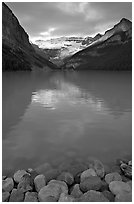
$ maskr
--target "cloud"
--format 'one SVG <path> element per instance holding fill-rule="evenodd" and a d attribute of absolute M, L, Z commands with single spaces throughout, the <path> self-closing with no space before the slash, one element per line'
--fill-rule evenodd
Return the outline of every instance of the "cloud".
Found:
<path fill-rule="evenodd" d="M 108 29 L 118 22 L 124 17 L 130 20 L 132 19 L 132 3 L 130 2 L 71 2 L 7 2 L 6 4 L 8 5 L 17 17 L 20 23 L 24 28 L 29 35 L 31 39 L 42 39 L 48 37 L 69 36 L 73 35 L 86 36 L 92 36 L 100 32 L 104 33 Z"/>

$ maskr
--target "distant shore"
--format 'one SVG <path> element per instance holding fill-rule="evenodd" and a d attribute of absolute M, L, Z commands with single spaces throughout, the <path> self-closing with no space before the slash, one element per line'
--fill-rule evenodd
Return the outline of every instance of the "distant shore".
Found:
<path fill-rule="evenodd" d="M 60 164 L 58 169 L 51 168 L 51 166 L 49 163 L 45 163 L 34 169 L 20 170 L 16 171 L 12 177 L 2 176 L 2 201 L 5 202 L 132 202 L 132 161 L 120 159 L 116 161 L 112 168 L 104 164 L 100 161 L 96 159 L 90 158 L 86 163 L 78 162 L 74 162 L 70 164 L 66 162 Z"/>

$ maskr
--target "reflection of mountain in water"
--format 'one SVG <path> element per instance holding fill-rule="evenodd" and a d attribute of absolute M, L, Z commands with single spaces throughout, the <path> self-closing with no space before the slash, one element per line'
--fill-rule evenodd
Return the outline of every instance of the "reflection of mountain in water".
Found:
<path fill-rule="evenodd" d="M 103 106 L 108 109 L 111 113 L 112 114 L 116 116 L 121 114 L 126 111 L 131 111 L 132 107 L 131 99 L 132 97 L 132 91 L 131 72 L 125 73 L 127 72 L 121 72 L 123 73 L 117 72 L 66 72 L 62 73 L 58 73 L 50 80 L 53 81 L 53 82 L 58 80 L 56 79 L 59 79 L 59 84 L 65 83 L 65 82 L 71 87 L 77 87 L 77 90 L 81 93 L 79 97 L 85 99 L 86 103 L 90 98 L 90 100 L 92 99 L 94 103 L 102 103 Z"/>
<path fill-rule="evenodd" d="M 80 104 L 88 104 L 97 110 L 101 110 L 105 108 L 109 110 L 111 114 L 116 116 L 121 114 L 126 111 L 130 111 L 132 106 L 131 101 L 131 73 L 109 72 L 93 72 L 52 72 L 44 73 L 40 72 L 35 74 L 27 73 L 15 73 L 17 74 L 7 73 L 3 74 L 3 131 L 4 135 L 9 128 L 17 123 L 19 119 L 23 116 L 28 106 L 32 102 L 37 102 L 42 104 L 45 108 L 49 108 L 54 109 L 58 107 L 59 108 L 62 106 L 63 102 L 73 104 L 71 105 Z"/>

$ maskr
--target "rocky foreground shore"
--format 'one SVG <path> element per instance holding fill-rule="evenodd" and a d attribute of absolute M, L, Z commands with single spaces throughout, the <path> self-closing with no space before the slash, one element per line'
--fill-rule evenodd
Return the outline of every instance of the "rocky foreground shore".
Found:
<path fill-rule="evenodd" d="M 115 165 L 109 168 L 100 161 L 96 159 L 89 159 L 86 163 L 76 162 L 69 163 L 69 164 L 65 162 L 60 165 L 58 169 L 52 168 L 50 164 L 46 163 L 42 165 L 35 169 L 19 170 L 14 173 L 13 177 L 2 176 L 2 201 L 5 202 L 9 201 L 10 202 L 60 202 L 132 202 L 132 161 L 118 160 Z"/>

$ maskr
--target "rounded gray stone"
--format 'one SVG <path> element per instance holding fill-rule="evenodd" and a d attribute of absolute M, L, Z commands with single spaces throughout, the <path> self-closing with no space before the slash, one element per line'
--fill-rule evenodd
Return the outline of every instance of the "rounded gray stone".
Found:
<path fill-rule="evenodd" d="M 38 197 L 37 199 L 38 194 L 35 192 L 26 192 L 24 202 L 38 202 Z"/>
<path fill-rule="evenodd" d="M 46 184 L 45 176 L 43 174 L 39 174 L 41 175 L 36 176 L 34 180 L 34 183 L 36 191 L 39 192 L 41 188 L 45 186 Z"/>
<path fill-rule="evenodd" d="M 84 192 L 91 190 L 99 190 L 101 188 L 102 184 L 102 183 L 101 179 L 97 176 L 93 176 L 91 177 L 90 177 L 86 179 L 80 183 L 80 189 Z"/>
<path fill-rule="evenodd" d="M 122 179 L 121 175 L 117 172 L 112 172 L 114 173 L 110 173 L 106 175 L 105 176 L 105 180 L 107 184 L 110 184 L 110 182 L 115 181 L 122 181 Z"/>
<path fill-rule="evenodd" d="M 2 192 L 2 202 L 8 202 L 8 201 L 10 194 L 9 192 Z"/>
<path fill-rule="evenodd" d="M 17 183 L 19 183 L 24 175 L 26 174 L 30 175 L 24 170 L 17 170 L 19 171 L 15 172 L 14 176 L 12 177 L 14 177 L 14 181 Z"/>
<path fill-rule="evenodd" d="M 2 190 L 6 192 L 10 192 L 13 188 L 14 187 L 14 183 L 12 178 L 6 178 L 6 179 L 2 181 Z"/>
<path fill-rule="evenodd" d="M 91 176 L 97 176 L 97 175 L 94 169 L 93 168 L 89 168 L 91 169 L 88 169 L 81 173 L 81 182 L 87 178 Z"/>
<path fill-rule="evenodd" d="M 113 181 L 109 184 L 109 188 L 111 192 L 115 195 L 124 193 L 128 193 L 131 192 L 131 186 L 130 188 L 129 184 L 126 183 L 121 181 Z"/>

